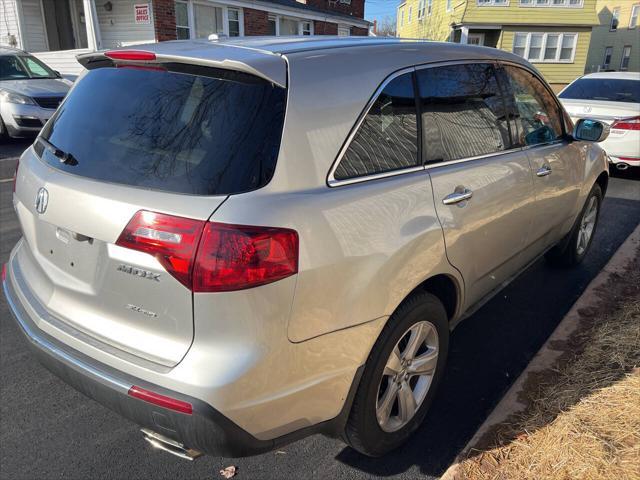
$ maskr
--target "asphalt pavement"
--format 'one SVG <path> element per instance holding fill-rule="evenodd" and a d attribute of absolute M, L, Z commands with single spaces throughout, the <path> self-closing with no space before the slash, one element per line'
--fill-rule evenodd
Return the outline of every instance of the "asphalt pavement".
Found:
<path fill-rule="evenodd" d="M 0 478 L 5 479 L 131 479 L 135 478 L 170 479 L 220 479 L 219 470 L 229 465 L 238 466 L 237 479 L 305 478 L 334 479 L 387 478 L 436 478 L 446 469 L 537 351 L 591 280 L 640 221 L 640 180 L 636 174 L 611 179 L 594 242 L 587 259 L 578 267 L 568 270 L 553 269 L 540 260 L 453 332 L 447 372 L 437 398 L 424 424 L 405 447 L 381 459 L 363 457 L 336 440 L 314 436 L 273 452 L 250 458 L 235 459 L 205 457 L 189 462 L 152 449 L 143 439 L 136 426 L 78 393 L 44 369 L 29 353 L 22 335 L 10 317 L 4 296 L 0 297 Z M 29 142 L 0 143 L 0 260 L 3 264 L 21 234 L 11 203 L 11 181 L 16 159 Z"/>

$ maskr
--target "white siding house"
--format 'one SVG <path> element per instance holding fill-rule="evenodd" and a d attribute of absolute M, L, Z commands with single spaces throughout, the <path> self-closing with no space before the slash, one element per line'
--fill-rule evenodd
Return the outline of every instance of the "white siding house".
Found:
<path fill-rule="evenodd" d="M 96 2 L 92 0 L 0 0 L 0 44 L 11 45 L 31 52 L 54 69 L 68 75 L 78 75 L 82 69 L 81 65 L 75 60 L 76 54 L 104 48 L 112 48 L 139 43 L 155 42 L 153 19 L 151 14 L 152 0 L 109 0 Z M 135 5 L 145 5 L 148 13 L 148 19 L 136 19 Z"/>

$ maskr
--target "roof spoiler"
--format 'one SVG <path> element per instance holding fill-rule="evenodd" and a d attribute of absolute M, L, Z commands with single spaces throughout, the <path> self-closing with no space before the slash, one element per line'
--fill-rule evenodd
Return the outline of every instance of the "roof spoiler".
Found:
<path fill-rule="evenodd" d="M 129 64 L 148 65 L 167 63 L 177 63 L 205 67 L 210 67 L 240 72 L 258 77 L 286 89 L 287 81 L 286 62 L 281 56 L 260 51 L 230 47 L 220 47 L 214 46 L 215 49 L 207 49 L 206 55 L 189 55 L 186 51 L 179 54 L 159 52 L 157 48 L 133 49 L 127 48 L 86 53 L 75 56 L 77 60 L 87 70 L 104 67 L 111 66 L 115 63 L 123 65 Z"/>

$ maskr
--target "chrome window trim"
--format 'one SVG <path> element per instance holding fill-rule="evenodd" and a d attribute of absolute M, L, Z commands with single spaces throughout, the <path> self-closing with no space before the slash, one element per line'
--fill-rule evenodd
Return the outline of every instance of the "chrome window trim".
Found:
<path fill-rule="evenodd" d="M 414 66 L 398 70 L 390 74 L 380 85 L 375 91 L 354 125 L 351 130 L 332 165 L 327 176 L 327 186 L 334 187 L 376 179 L 399 175 L 413 171 L 422 170 L 425 168 L 420 165 L 413 167 L 374 174 L 365 175 L 358 177 L 340 180 L 335 178 L 335 173 L 339 165 L 347 151 L 352 141 L 359 130 L 370 110 L 386 86 L 392 81 L 402 75 L 416 71 Z"/>

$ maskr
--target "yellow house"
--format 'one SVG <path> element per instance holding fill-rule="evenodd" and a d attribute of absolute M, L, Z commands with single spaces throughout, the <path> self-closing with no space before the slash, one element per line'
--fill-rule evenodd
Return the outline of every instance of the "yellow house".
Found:
<path fill-rule="evenodd" d="M 599 21 L 599 25 L 593 28 L 592 37 L 587 59 L 586 71 L 590 72 L 602 70 L 619 70 L 640 71 L 640 0 L 597 0 L 596 10 Z"/>
<path fill-rule="evenodd" d="M 599 23 L 596 13 L 596 0 L 406 0 L 397 7 L 397 31 L 400 38 L 423 38 L 440 41 L 447 41 L 488 46 L 510 51 L 529 59 L 545 77 L 556 91 L 585 72 L 592 28 Z M 631 0 L 618 0 L 622 2 Z"/>

